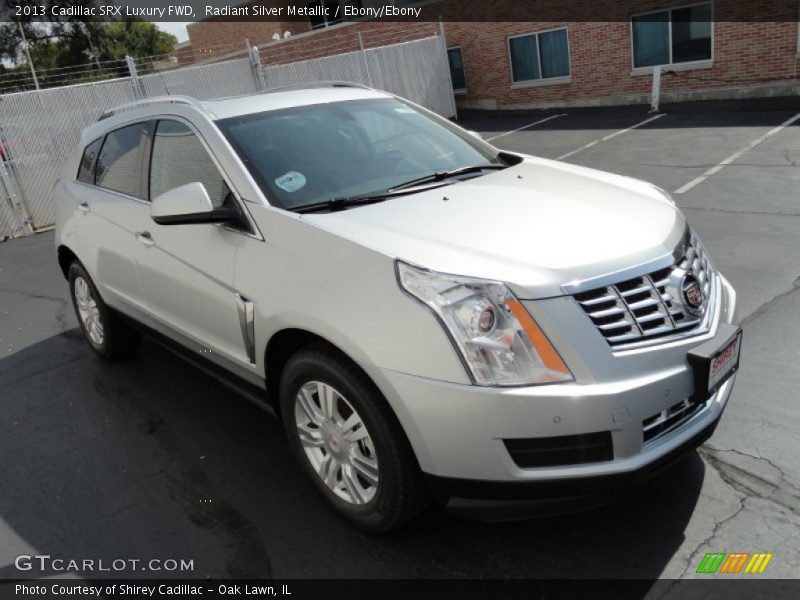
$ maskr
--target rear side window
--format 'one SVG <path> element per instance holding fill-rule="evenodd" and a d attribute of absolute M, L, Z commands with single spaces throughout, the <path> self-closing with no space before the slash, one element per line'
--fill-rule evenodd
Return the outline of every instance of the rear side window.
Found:
<path fill-rule="evenodd" d="M 85 183 L 94 184 L 93 169 L 94 163 L 102 141 L 102 137 L 91 143 L 86 147 L 81 160 L 77 177 L 78 181 Z"/>
<path fill-rule="evenodd" d="M 142 147 L 141 142 L 151 125 L 147 123 L 138 123 L 111 132 L 106 137 L 97 160 L 95 181 L 96 185 L 136 197 L 142 197 L 141 188 Z"/>
<path fill-rule="evenodd" d="M 214 207 L 221 207 L 229 198 L 231 192 L 218 168 L 193 130 L 183 123 L 170 120 L 158 121 L 153 143 L 150 176 L 150 195 L 151 199 L 167 191 L 188 183 L 201 182 L 206 189 Z"/>

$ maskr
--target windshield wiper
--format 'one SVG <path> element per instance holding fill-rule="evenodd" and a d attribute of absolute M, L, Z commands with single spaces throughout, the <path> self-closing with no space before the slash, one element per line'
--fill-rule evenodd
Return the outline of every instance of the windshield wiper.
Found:
<path fill-rule="evenodd" d="M 487 164 L 482 165 L 466 166 L 446 171 L 436 172 L 429 175 L 412 180 L 392 187 L 387 191 L 395 191 L 402 190 L 426 183 L 441 181 L 457 176 L 485 170 L 503 170 L 509 165 Z"/>
<path fill-rule="evenodd" d="M 457 176 L 485 170 L 499 170 L 507 168 L 507 165 L 485 164 L 479 165 L 462 167 L 448 171 L 439 172 L 409 181 L 377 193 L 345 197 L 339 197 L 290 209 L 298 213 L 331 212 L 338 211 L 353 207 L 381 202 L 389 198 L 417 192 L 411 188 L 439 182 Z M 440 187 L 431 185 L 427 187 Z"/>
<path fill-rule="evenodd" d="M 423 191 L 418 189 L 406 189 L 405 183 L 404 185 L 368 194 L 345 197 L 339 197 L 290 209 L 295 212 L 300 213 L 327 212 L 332 212 L 344 210 L 348 208 L 377 203 L 394 197 L 408 195 Z M 435 184 L 436 180 L 416 183 L 414 187 L 427 183 Z M 431 189 L 440 186 L 444 184 L 428 185 L 423 189 Z"/>
<path fill-rule="evenodd" d="M 389 193 L 379 193 L 381 194 L 334 198 L 327 200 L 290 209 L 295 212 L 300 213 L 327 212 L 331 212 L 343 210 L 347 208 L 382 202 L 393 195 Z"/>

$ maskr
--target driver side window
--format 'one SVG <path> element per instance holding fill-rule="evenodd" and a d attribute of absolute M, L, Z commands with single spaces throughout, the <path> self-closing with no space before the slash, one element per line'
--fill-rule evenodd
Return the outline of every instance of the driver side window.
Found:
<path fill-rule="evenodd" d="M 231 191 L 219 170 L 202 143 L 192 129 L 182 122 L 170 120 L 160 120 L 157 125 L 154 137 L 150 169 L 150 199 L 172 189 L 188 183 L 197 182 L 203 183 L 215 208 L 228 204 L 234 207 Z"/>

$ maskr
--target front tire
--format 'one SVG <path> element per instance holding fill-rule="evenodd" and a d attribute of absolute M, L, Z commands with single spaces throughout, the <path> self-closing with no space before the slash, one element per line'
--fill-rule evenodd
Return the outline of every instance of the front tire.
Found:
<path fill-rule="evenodd" d="M 396 417 L 374 383 L 354 364 L 327 344 L 315 343 L 299 351 L 287 363 L 281 376 L 280 395 L 282 418 L 292 450 L 331 507 L 359 528 L 371 532 L 384 532 L 400 526 L 414 516 L 427 504 L 428 494 L 412 450 Z"/>
<path fill-rule="evenodd" d="M 68 273 L 71 296 L 76 315 L 85 338 L 93 350 L 104 359 L 114 360 L 130 356 L 136 353 L 141 341 L 141 334 L 121 321 L 114 315 L 103 301 L 95 285 L 83 266 L 75 260 L 70 266 Z"/>

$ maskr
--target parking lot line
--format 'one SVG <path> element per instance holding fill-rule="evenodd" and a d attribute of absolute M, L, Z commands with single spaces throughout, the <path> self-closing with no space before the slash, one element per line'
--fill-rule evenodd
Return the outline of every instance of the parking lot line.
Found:
<path fill-rule="evenodd" d="M 596 140 L 567 153 L 557 157 L 556 160 L 562 160 L 598 144 L 628 132 L 664 116 L 667 113 L 661 113 L 656 115 L 622 130 L 613 133 Z"/>
<path fill-rule="evenodd" d="M 722 161 L 699 176 L 673 192 L 679 194 L 683 194 L 702 182 L 710 176 L 715 174 L 750 150 L 754 148 L 789 125 L 800 119 L 800 112 L 778 126 L 751 142 L 746 146 Z"/>
<path fill-rule="evenodd" d="M 561 117 L 566 116 L 566 112 L 561 114 L 553 115 L 550 116 L 516 129 L 485 139 L 485 141 L 491 141 L 505 136 L 514 133 L 525 130 L 550 120 Z"/>

